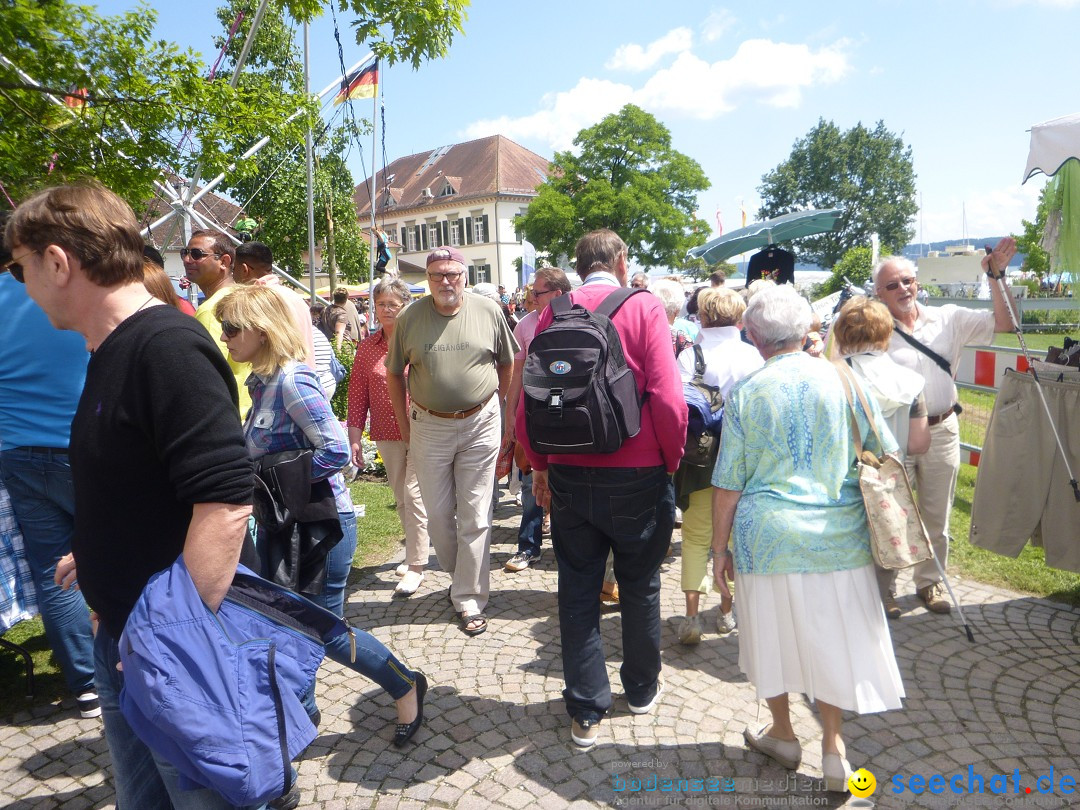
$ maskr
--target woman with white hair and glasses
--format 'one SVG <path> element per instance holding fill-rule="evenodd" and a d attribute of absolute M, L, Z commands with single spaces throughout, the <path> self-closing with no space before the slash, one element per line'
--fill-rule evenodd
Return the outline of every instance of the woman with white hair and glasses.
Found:
<path fill-rule="evenodd" d="M 748 335 L 765 360 L 765 366 L 733 387 L 727 399 L 720 455 L 713 473 L 714 523 L 713 530 L 714 578 L 722 593 L 728 593 L 727 579 L 737 575 L 735 603 L 739 618 L 739 666 L 768 705 L 773 722 L 761 730 L 746 728 L 746 745 L 794 771 L 801 763 L 802 747 L 791 725 L 788 693 L 804 693 L 816 704 L 823 724 L 822 769 L 827 790 L 845 790 L 850 769 L 841 732 L 843 711 L 868 713 L 900 708 L 904 693 L 876 583 L 865 510 L 858 486 L 848 404 L 837 368 L 801 351 L 812 317 L 809 305 L 789 285 L 764 290 L 752 299 L 742 319 Z M 857 407 L 859 429 L 873 452 L 897 450 L 874 398 L 870 398 L 870 414 Z M 878 447 L 869 425 L 872 418 L 886 446 Z"/>

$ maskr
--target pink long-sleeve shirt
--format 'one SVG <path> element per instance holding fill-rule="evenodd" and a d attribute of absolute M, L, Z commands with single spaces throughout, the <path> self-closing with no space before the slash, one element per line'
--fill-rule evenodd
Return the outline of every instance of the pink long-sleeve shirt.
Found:
<path fill-rule="evenodd" d="M 533 469 L 546 470 L 549 464 L 601 467 L 649 467 L 663 465 L 669 473 L 674 473 L 682 456 L 686 438 L 687 412 L 680 376 L 673 351 L 668 321 L 661 301 L 653 294 L 641 293 L 629 298 L 614 316 L 613 322 L 622 342 L 627 364 L 633 372 L 642 404 L 641 430 L 637 435 L 626 440 L 617 452 L 606 454 L 567 454 L 551 455 L 535 453 L 528 441 L 524 412 L 524 395 L 520 400 L 516 417 L 517 436 L 522 440 Z M 615 288 L 610 283 L 588 283 L 570 294 L 571 301 L 593 311 Z M 536 334 L 540 334 L 552 321 L 552 313 L 549 306 L 540 314 Z"/>

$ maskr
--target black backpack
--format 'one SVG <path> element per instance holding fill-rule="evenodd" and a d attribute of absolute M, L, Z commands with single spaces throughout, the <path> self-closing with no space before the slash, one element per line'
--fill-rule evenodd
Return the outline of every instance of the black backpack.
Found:
<path fill-rule="evenodd" d="M 528 439 L 535 452 L 547 454 L 611 453 L 617 451 L 625 440 L 636 435 L 640 431 L 641 407 L 635 377 L 625 361 L 621 340 L 611 320 L 615 313 L 629 297 L 645 290 L 617 288 L 593 311 L 571 301 L 568 295 L 558 296 L 551 302 L 552 322 L 532 340 L 523 371 L 523 391 Z"/>
<path fill-rule="evenodd" d="M 705 365 L 703 352 L 700 345 L 695 344 L 693 348 L 695 360 L 693 380 L 684 383 L 684 396 L 688 410 L 687 435 L 681 464 L 706 468 L 711 472 L 715 463 L 719 449 L 724 403 L 724 399 L 719 388 L 704 382 Z"/>

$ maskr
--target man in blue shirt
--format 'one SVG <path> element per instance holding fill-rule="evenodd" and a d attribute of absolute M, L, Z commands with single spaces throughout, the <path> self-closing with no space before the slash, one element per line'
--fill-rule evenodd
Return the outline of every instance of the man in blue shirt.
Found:
<path fill-rule="evenodd" d="M 84 340 L 75 333 L 53 329 L 43 311 L 28 296 L 24 287 L 7 272 L 0 274 L 0 343 L 4 348 L 0 360 L 0 472 L 24 539 L 25 547 L 47 638 L 84 719 L 102 714 L 94 686 L 93 643 L 89 613 L 83 596 L 78 590 L 62 590 L 53 580 L 57 561 L 71 551 L 74 508 L 73 480 L 68 458 L 70 426 L 83 386 L 88 358 Z M 0 267 L 11 260 L 10 252 L 0 246 Z"/>

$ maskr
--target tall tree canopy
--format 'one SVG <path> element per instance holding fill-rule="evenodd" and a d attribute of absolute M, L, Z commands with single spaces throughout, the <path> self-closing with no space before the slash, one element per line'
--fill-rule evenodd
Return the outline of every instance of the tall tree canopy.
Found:
<path fill-rule="evenodd" d="M 709 225 L 696 217 L 696 194 L 710 186 L 699 163 L 672 148 L 669 130 L 653 116 L 633 105 L 626 105 L 619 113 L 608 116 L 596 125 L 579 132 L 574 141 L 578 154 L 568 151 L 555 153 L 549 179 L 541 185 L 526 214 L 517 220 L 517 229 L 535 246 L 553 256 L 572 255 L 576 241 L 586 232 L 606 226 L 619 234 L 628 245 L 629 255 L 644 267 L 682 265 L 687 249 L 702 243 L 709 232 Z"/>
<path fill-rule="evenodd" d="M 801 209 L 842 208 L 843 213 L 832 232 L 799 240 L 798 251 L 802 259 L 830 268 L 852 247 L 868 243 L 873 232 L 879 233 L 883 247 L 898 251 L 910 241 L 914 233 L 911 223 L 916 212 L 915 181 L 911 150 L 899 136 L 887 130 L 881 120 L 870 130 L 860 123 L 843 133 L 834 122 L 821 120 L 804 138 L 796 141 L 788 158 L 764 176 L 758 190 L 764 202 L 757 215 L 763 220 Z"/>
<path fill-rule="evenodd" d="M 17 201 L 38 187 L 91 175 L 117 192 L 139 212 L 151 198 L 162 169 L 187 177 L 201 159 L 205 178 L 223 171 L 256 140 L 267 135 L 280 146 L 302 142 L 304 129 L 316 109 L 300 92 L 298 77 L 277 76 L 276 92 L 266 93 L 257 81 L 231 87 L 226 70 L 209 81 L 207 67 L 194 52 L 152 37 L 156 16 L 147 5 L 114 17 L 100 16 L 92 6 L 75 5 L 67 0 L 6 0 L 0 21 L 0 182 L 10 198 Z M 389 62 L 402 61 L 418 66 L 423 60 L 445 54 L 454 35 L 461 31 L 468 0 L 334 0 L 342 11 L 352 11 L 356 38 Z M 303 21 L 323 12 L 322 0 L 280 0 L 273 15 Z M 308 113 L 289 120 L 298 109 Z"/>

